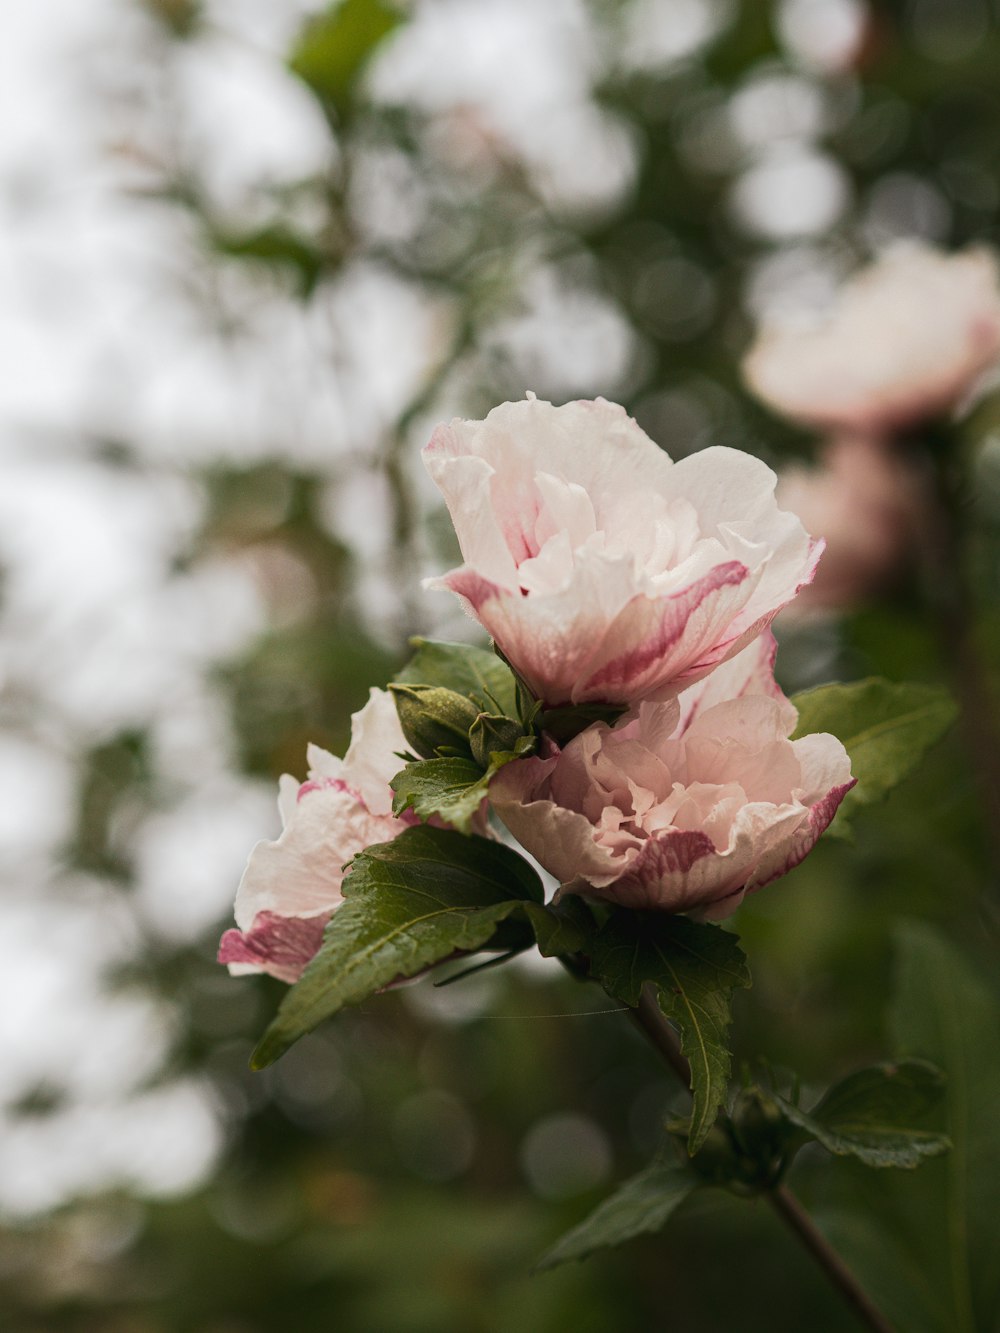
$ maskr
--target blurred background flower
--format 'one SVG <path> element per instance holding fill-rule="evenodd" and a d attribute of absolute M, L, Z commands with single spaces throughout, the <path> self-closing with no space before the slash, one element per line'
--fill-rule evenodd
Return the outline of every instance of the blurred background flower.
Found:
<path fill-rule="evenodd" d="M 766 1217 L 720 1195 L 665 1239 L 532 1280 L 530 1262 L 606 1185 L 649 1155 L 672 1093 L 621 1016 L 538 962 L 435 989 L 427 980 L 343 1016 L 264 1075 L 250 1076 L 246 1059 L 282 988 L 263 978 L 230 979 L 213 959 L 248 849 L 278 831 L 274 779 L 301 770 L 307 740 L 343 754 L 351 713 L 400 663 L 408 634 L 471 635 L 473 627 L 418 580 L 456 564 L 457 549 L 417 455 L 437 420 L 481 416 L 502 399 L 610 396 L 676 458 L 715 442 L 750 450 L 781 470 L 802 468 L 816 442 L 755 404 L 740 384 L 739 361 L 759 323 L 813 315 L 868 255 L 904 237 L 953 248 L 998 240 L 999 20 L 984 0 L 785 0 L 740 6 L 728 0 L 437 0 L 268 3 L 264 0 L 38 0 L 5 13 L 0 154 L 0 568 L 3 975 L 0 1092 L 0 1308 L 5 1328 L 220 1333 L 266 1330 L 596 1330 L 658 1327 L 665 1302 L 684 1329 L 848 1328 L 810 1268 Z M 891 920 L 901 912 L 943 921 L 975 948 L 979 894 L 990 872 L 968 764 L 956 739 L 860 828 L 855 850 L 832 843 L 738 915 L 757 978 L 738 1014 L 738 1054 L 795 1066 L 807 1081 L 882 1052 Z M 830 543 L 826 605 L 860 610 L 786 626 L 778 667 L 789 690 L 838 674 L 939 679 L 950 665 L 922 603 L 909 539 L 910 501 L 893 456 L 840 440 L 785 484 Z M 989 399 L 963 427 L 961 515 L 980 644 L 995 672 L 1000 629 L 994 598 L 1000 559 L 1000 417 Z M 804 1166 L 802 1190 L 822 1213 L 850 1215 L 863 1189 L 846 1166 L 833 1187 Z M 911 1186 L 880 1187 L 885 1208 L 933 1220 L 936 1204 Z M 726 1282 L 711 1257 L 725 1246 Z"/>

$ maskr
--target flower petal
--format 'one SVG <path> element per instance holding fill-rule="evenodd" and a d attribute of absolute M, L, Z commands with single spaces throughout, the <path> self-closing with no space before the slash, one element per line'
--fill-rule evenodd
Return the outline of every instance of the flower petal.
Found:
<path fill-rule="evenodd" d="M 231 929 L 225 932 L 220 942 L 217 959 L 221 963 L 230 965 L 234 972 L 265 972 L 290 984 L 297 981 L 321 945 L 325 926 L 331 914 L 309 917 L 286 917 L 265 910 L 256 916 L 250 929 L 246 931 Z"/>

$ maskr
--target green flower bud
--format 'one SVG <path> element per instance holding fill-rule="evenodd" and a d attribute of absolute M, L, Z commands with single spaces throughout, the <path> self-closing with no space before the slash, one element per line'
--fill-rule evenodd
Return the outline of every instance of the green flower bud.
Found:
<path fill-rule="evenodd" d="M 469 732 L 479 716 L 478 707 L 465 696 L 443 687 L 418 684 L 394 684 L 388 687 L 393 696 L 401 727 L 408 744 L 420 758 L 427 759 L 443 754 L 469 755 Z"/>
<path fill-rule="evenodd" d="M 497 752 L 513 752 L 525 736 L 522 724 L 517 720 L 504 716 L 481 713 L 472 726 L 469 736 L 473 758 L 484 768 L 488 767 L 491 755 Z"/>

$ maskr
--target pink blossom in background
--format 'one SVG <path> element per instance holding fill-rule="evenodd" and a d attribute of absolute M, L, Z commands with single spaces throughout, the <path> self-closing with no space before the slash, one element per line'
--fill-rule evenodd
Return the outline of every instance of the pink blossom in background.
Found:
<path fill-rule="evenodd" d="M 825 320 L 812 328 L 764 327 L 742 363 L 745 378 L 752 391 L 779 413 L 816 427 L 865 435 L 892 434 L 924 420 L 949 414 L 973 397 L 1000 358 L 1000 285 L 996 255 L 979 246 L 951 256 L 921 243 L 900 242 L 846 283 Z"/>
<path fill-rule="evenodd" d="M 612 728 L 600 723 L 584 731 L 560 750 L 508 764 L 494 779 L 490 793 L 494 809 L 523 847 L 563 884 L 560 893 L 580 893 L 631 908 L 687 912 L 714 920 L 730 915 L 747 894 L 790 870 L 808 854 L 853 783 L 845 747 L 831 735 L 817 734 L 790 741 L 798 714 L 772 680 L 773 642 L 768 634 L 676 700 L 665 704 L 644 703 Z"/>
<path fill-rule="evenodd" d="M 429 584 L 456 592 L 535 693 L 547 704 L 666 700 L 750 643 L 811 576 L 820 550 L 794 515 L 780 511 L 774 499 L 775 475 L 762 461 L 736 450 L 714 446 L 674 464 L 619 406 L 600 399 L 557 406 L 530 398 L 496 407 L 484 421 L 454 421 L 437 429 L 423 454 L 428 470 L 445 497 L 466 564 Z"/>
<path fill-rule="evenodd" d="M 812 583 L 783 612 L 784 617 L 853 606 L 879 590 L 898 570 L 914 540 L 919 521 L 920 502 L 912 472 L 890 441 L 843 435 L 822 445 L 816 467 L 792 466 L 779 473 L 777 495 L 782 506 L 797 514 L 809 531 L 826 540 L 824 554 Z"/>
<path fill-rule="evenodd" d="M 266 972 L 288 983 L 296 981 L 321 944 L 324 926 L 340 902 L 344 864 L 368 846 L 393 839 L 413 822 L 412 817 L 396 818 L 391 812 L 393 794 L 388 784 L 404 764 L 397 754 L 408 749 L 390 694 L 373 688 L 366 706 L 352 717 L 352 741 L 343 761 L 312 745 L 308 747 L 309 774 L 304 784 L 285 774 L 279 783 L 279 806 L 284 827 L 278 841 L 255 844 L 238 889 L 235 907 L 236 929 L 228 930 L 221 939 L 218 958 L 234 972 Z"/>

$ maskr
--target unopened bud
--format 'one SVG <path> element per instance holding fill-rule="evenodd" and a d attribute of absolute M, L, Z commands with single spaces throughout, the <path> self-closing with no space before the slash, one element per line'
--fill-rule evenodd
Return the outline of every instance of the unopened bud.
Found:
<path fill-rule="evenodd" d="M 498 752 L 514 752 L 518 745 L 525 737 L 524 729 L 520 721 L 501 715 L 493 715 L 481 713 L 473 724 L 469 736 L 473 758 L 484 768 L 488 767 L 491 755 Z"/>
<path fill-rule="evenodd" d="M 469 732 L 479 715 L 479 710 L 473 702 L 461 694 L 443 687 L 417 684 L 390 684 L 388 688 L 393 695 L 400 724 L 407 742 L 420 758 L 431 758 L 443 753 L 469 754 Z"/>

